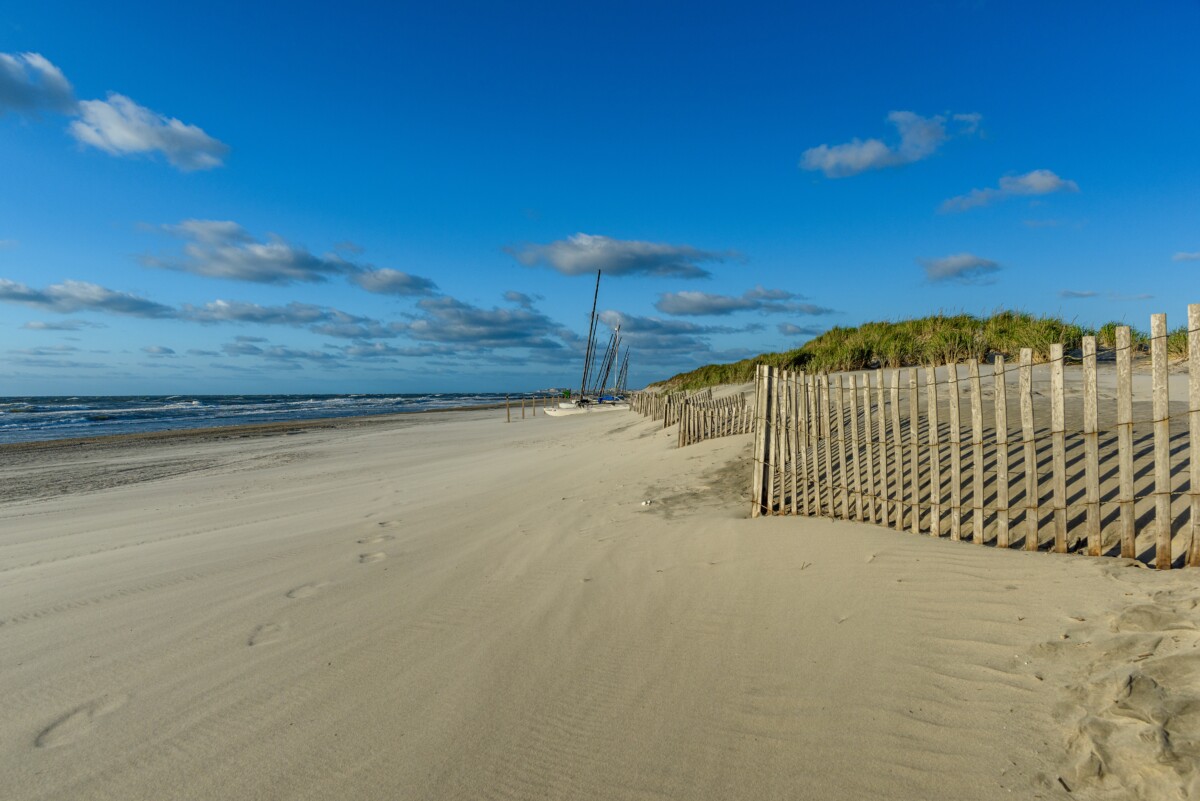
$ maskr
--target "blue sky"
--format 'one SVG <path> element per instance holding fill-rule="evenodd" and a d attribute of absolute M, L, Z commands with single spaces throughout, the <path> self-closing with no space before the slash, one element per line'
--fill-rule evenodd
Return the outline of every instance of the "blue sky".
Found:
<path fill-rule="evenodd" d="M 827 327 L 948 311 L 982 313 L 1008 306 L 1095 323 L 1117 318 L 1144 328 L 1152 311 L 1182 323 L 1188 301 L 1200 301 L 1200 69 L 1195 58 L 1200 3 L 958 2 L 806 4 L 603 3 L 286 4 L 60 3 L 6 2 L 0 17 L 0 394 L 503 391 L 577 382 L 595 269 L 605 269 L 600 298 L 605 327 L 621 323 L 635 385 L 704 363 L 794 347 Z"/>

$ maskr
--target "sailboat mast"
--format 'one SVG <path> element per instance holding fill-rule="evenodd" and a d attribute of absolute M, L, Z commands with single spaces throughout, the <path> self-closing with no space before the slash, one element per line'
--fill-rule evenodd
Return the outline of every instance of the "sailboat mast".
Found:
<path fill-rule="evenodd" d="M 628 370 L 630 350 L 627 346 L 621 364 L 616 384 L 616 392 L 620 394 L 626 391 L 626 385 L 628 378 Z"/>
<path fill-rule="evenodd" d="M 601 270 L 598 270 L 590 319 L 588 339 L 585 354 L 582 380 L 581 382 L 580 397 L 582 398 L 586 395 L 588 377 L 589 371 L 593 357 L 596 322 L 596 309 L 598 298 L 598 292 L 601 274 Z"/>

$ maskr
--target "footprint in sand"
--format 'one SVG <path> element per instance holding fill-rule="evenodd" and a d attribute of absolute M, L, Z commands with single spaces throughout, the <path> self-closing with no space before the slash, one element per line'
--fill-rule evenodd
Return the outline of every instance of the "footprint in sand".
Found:
<path fill-rule="evenodd" d="M 247 641 L 248 646 L 253 647 L 273 643 L 278 641 L 283 638 L 286 627 L 286 623 L 272 623 L 264 623 L 254 629 Z"/>
<path fill-rule="evenodd" d="M 330 582 L 314 582 L 301 585 L 292 589 L 286 593 L 286 597 L 290 599 L 301 599 L 310 597 L 320 592 Z"/>
<path fill-rule="evenodd" d="M 357 540 L 357 543 L 362 545 L 377 544 L 394 540 L 396 538 L 392 535 L 384 534 L 365 537 Z"/>
<path fill-rule="evenodd" d="M 386 558 L 386 554 L 379 552 L 373 553 L 364 553 L 359 555 L 359 563 L 366 564 L 378 562 Z"/>
<path fill-rule="evenodd" d="M 107 695 L 75 708 L 52 723 L 37 736 L 34 743 L 36 747 L 51 748 L 67 744 L 91 732 L 96 726 L 99 719 L 117 710 L 127 702 L 129 697 L 123 694 Z"/>

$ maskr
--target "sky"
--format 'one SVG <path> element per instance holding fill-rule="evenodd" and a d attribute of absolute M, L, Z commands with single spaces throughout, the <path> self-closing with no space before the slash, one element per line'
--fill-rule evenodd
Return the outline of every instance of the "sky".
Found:
<path fill-rule="evenodd" d="M 572 3 L 265 3 L 59 2 L 0 2 L 0 395 L 520 391 L 578 384 L 597 268 L 602 341 L 620 324 L 634 387 L 703 364 L 793 348 L 831 327 L 946 312 L 986 313 L 1009 307 L 1095 325 L 1114 319 L 1147 329 L 1150 313 L 1166 312 L 1173 328 L 1200 297 L 1199 2 Z"/>

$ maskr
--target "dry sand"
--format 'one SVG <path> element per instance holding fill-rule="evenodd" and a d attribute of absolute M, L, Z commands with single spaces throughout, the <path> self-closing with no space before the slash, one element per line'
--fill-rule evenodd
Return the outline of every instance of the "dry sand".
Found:
<path fill-rule="evenodd" d="M 0 691 L 0 799 L 910 799 L 914 801 L 1010 798 L 1179 799 L 1200 797 L 1200 571 L 1153 572 L 1122 560 L 1007 552 L 847 523 L 797 518 L 748 519 L 749 435 L 675 449 L 674 435 L 631 413 L 504 421 L 495 411 L 436 415 L 356 426 L 298 428 L 295 436 L 191 435 L 0 450 Z"/>

